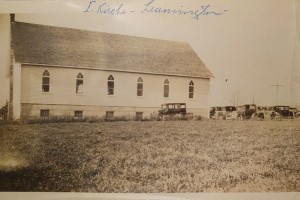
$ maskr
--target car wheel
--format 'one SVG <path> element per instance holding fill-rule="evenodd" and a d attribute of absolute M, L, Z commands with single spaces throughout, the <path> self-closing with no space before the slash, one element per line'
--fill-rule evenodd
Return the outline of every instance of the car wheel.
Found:
<path fill-rule="evenodd" d="M 223 116 L 222 115 L 218 115 L 217 119 L 223 119 Z"/>
<path fill-rule="evenodd" d="M 157 120 L 157 121 L 161 121 L 163 119 L 163 115 L 158 115 Z"/>
<path fill-rule="evenodd" d="M 258 116 L 259 118 L 264 119 L 264 113 L 259 113 Z"/>

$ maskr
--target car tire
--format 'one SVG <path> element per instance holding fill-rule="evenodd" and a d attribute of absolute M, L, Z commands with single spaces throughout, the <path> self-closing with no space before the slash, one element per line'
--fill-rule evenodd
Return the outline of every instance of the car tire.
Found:
<path fill-rule="evenodd" d="M 218 115 L 217 119 L 224 119 L 223 115 Z"/>

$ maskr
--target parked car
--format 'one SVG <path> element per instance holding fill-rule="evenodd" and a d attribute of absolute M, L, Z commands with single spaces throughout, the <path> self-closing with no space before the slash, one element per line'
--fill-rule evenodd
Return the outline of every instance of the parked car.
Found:
<path fill-rule="evenodd" d="M 210 107 L 209 118 L 212 119 L 214 117 L 216 109 L 215 108 L 217 107 Z"/>
<path fill-rule="evenodd" d="M 235 119 L 240 119 L 242 118 L 238 115 L 237 111 L 233 111 L 229 113 L 228 113 L 225 118 L 226 120 Z"/>
<path fill-rule="evenodd" d="M 225 107 L 211 107 L 210 112 L 210 118 L 213 119 L 222 119 L 225 117 L 223 116 L 225 112 Z"/>
<path fill-rule="evenodd" d="M 250 119 L 252 117 L 257 115 L 256 110 L 257 112 L 257 108 L 255 104 L 245 104 L 247 105 L 239 106 L 237 108 L 237 114 L 238 118 L 245 119 Z"/>
<path fill-rule="evenodd" d="M 297 108 L 291 107 L 290 108 L 290 112 L 294 113 L 293 114 L 293 117 L 296 118 L 298 118 L 300 116 L 300 112 Z"/>
<path fill-rule="evenodd" d="M 289 106 L 274 106 L 273 109 L 272 119 L 273 118 L 277 117 L 275 116 L 278 115 L 282 118 L 293 118 L 294 116 L 293 112 L 291 111 Z"/>
<path fill-rule="evenodd" d="M 267 118 L 271 119 L 272 117 L 273 112 L 274 112 L 272 107 L 270 106 L 257 106 L 256 115 L 258 118 L 265 119 Z"/>
<path fill-rule="evenodd" d="M 5 104 L 7 105 L 5 105 L 1 108 L 0 109 L 0 120 L 7 120 L 8 114 L 8 103 Z"/>
<path fill-rule="evenodd" d="M 211 107 L 210 112 L 210 118 L 215 119 L 226 119 L 228 115 L 232 114 L 231 113 L 236 111 L 236 107 L 234 106 L 226 106 L 222 107 Z"/>
<path fill-rule="evenodd" d="M 184 115 L 188 114 L 186 112 L 186 103 L 165 103 L 167 104 L 163 104 L 162 103 L 160 111 L 159 109 L 158 112 L 159 117 L 161 117 L 167 115 L 174 115 L 178 114 L 180 115 Z"/>

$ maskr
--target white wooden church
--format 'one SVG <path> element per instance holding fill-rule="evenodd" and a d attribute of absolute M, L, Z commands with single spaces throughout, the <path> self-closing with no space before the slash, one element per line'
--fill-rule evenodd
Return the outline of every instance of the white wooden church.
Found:
<path fill-rule="evenodd" d="M 0 99 L 0 107 L 9 102 L 9 117 L 15 119 L 30 117 L 43 117 L 59 115 L 65 115 L 78 117 L 91 116 L 105 117 L 120 116 L 134 117 L 138 115 L 143 118 L 149 117 L 151 113 L 158 110 L 162 103 L 186 103 L 188 112 L 197 115 L 208 116 L 209 109 L 208 104 L 209 85 L 212 74 L 191 47 L 186 43 L 145 38 L 75 29 L 35 24 L 16 22 L 13 15 L 0 15 L 0 36 L 2 48 L 0 58 L 0 84 L 1 88 Z"/>

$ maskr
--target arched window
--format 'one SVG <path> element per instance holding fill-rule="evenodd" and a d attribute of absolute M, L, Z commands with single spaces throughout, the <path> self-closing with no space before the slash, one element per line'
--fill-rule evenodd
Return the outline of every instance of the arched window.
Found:
<path fill-rule="evenodd" d="M 80 72 L 77 76 L 76 81 L 76 94 L 83 94 L 83 76 Z"/>
<path fill-rule="evenodd" d="M 137 96 L 143 96 L 143 79 L 140 77 L 139 76 L 137 83 Z"/>
<path fill-rule="evenodd" d="M 108 78 L 108 95 L 114 95 L 114 78 L 111 74 Z"/>
<path fill-rule="evenodd" d="M 169 82 L 167 78 L 164 82 L 164 97 L 169 97 Z"/>
<path fill-rule="evenodd" d="M 43 73 L 42 78 L 42 91 L 45 92 L 49 92 L 50 90 L 50 74 L 46 69 Z"/>
<path fill-rule="evenodd" d="M 189 86 L 189 98 L 193 98 L 194 96 L 194 85 L 193 81 L 190 81 Z"/>

